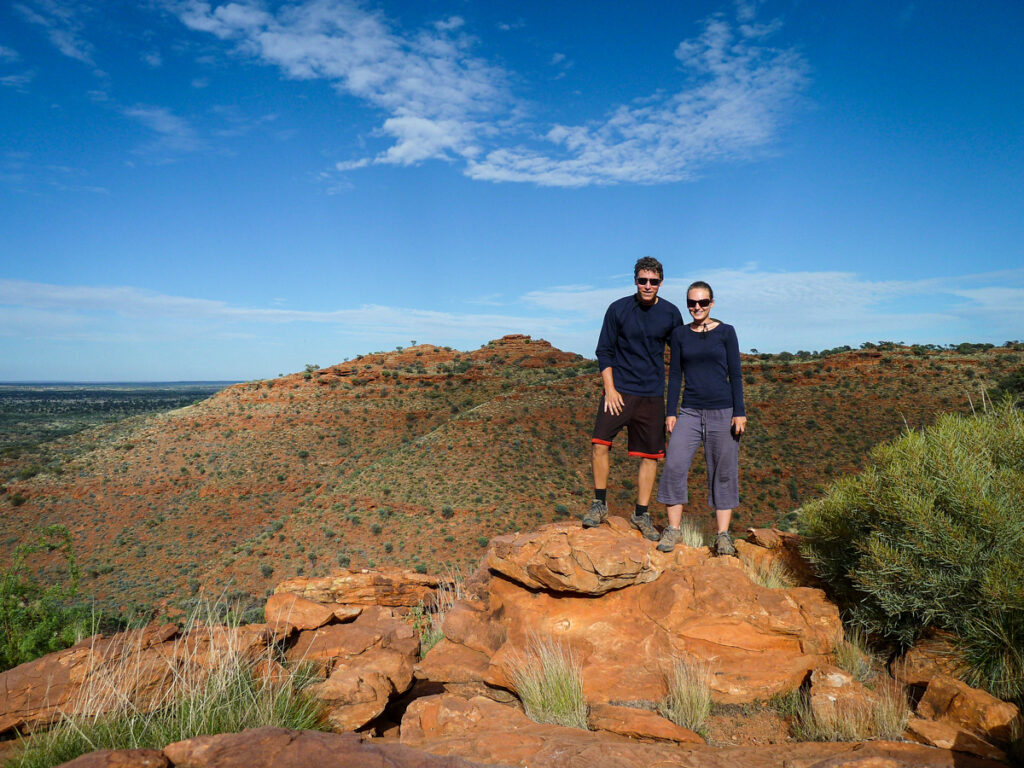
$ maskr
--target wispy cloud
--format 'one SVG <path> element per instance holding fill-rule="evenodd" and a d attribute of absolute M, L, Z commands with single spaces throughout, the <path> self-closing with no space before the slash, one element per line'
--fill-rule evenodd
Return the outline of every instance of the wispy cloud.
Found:
<path fill-rule="evenodd" d="M 142 54 L 142 59 L 145 63 L 154 68 L 158 68 L 162 66 L 163 60 L 161 53 L 158 51 L 149 51 Z"/>
<path fill-rule="evenodd" d="M 21 57 L 16 50 L 0 45 L 0 60 L 13 61 L 17 60 Z"/>
<path fill-rule="evenodd" d="M 186 0 L 174 7 L 186 26 L 234 43 L 236 52 L 281 69 L 289 78 L 329 80 L 340 93 L 362 99 L 387 115 L 375 134 L 390 139 L 390 146 L 375 155 L 341 160 L 335 169 L 343 172 L 376 164 L 411 165 L 434 159 L 464 163 L 464 172 L 473 179 L 555 186 L 631 183 L 650 184 L 691 180 L 705 166 L 714 161 L 747 159 L 770 147 L 807 79 L 808 66 L 795 50 L 770 47 L 767 39 L 780 25 L 755 23 L 758 2 L 739 2 L 736 25 L 719 15 L 707 20 L 699 37 L 680 43 L 674 54 L 681 66 L 679 88 L 673 93 L 639 94 L 635 102 L 611 108 L 606 120 L 584 125 L 529 125 L 521 117 L 530 111 L 510 92 L 512 77 L 501 68 L 473 54 L 473 38 L 464 33 L 465 20 L 455 16 L 410 33 L 402 33 L 384 15 L 347 0 L 307 0 L 269 12 L 261 6 L 233 2 L 216 6 L 202 0 Z M 550 64 L 563 70 L 573 64 L 561 53 L 553 53 Z"/>
<path fill-rule="evenodd" d="M 161 155 L 187 153 L 202 149 L 207 145 L 189 122 L 166 108 L 146 105 L 139 105 L 121 110 L 125 115 L 139 122 L 155 134 L 155 138 L 139 147 L 136 152 L 143 154 L 156 154 Z"/>
<path fill-rule="evenodd" d="M 482 123 L 508 101 L 502 71 L 471 55 L 471 39 L 457 34 L 464 21 L 455 16 L 408 36 L 395 32 L 383 15 L 342 0 L 312 0 L 283 7 L 274 14 L 256 6 L 231 3 L 214 7 L 205 2 L 191 0 L 177 6 L 179 17 L 187 26 L 235 43 L 239 52 L 280 68 L 287 76 L 298 79 L 326 79 L 340 92 L 360 98 L 388 114 L 379 131 L 394 143 L 369 161 L 375 163 L 410 165 L 429 159 L 449 159 L 477 154 L 476 138 L 488 128 Z"/>
<path fill-rule="evenodd" d="M 132 333 L 144 342 L 146 335 L 203 339 L 211 335 L 246 334 L 257 337 L 273 328 L 311 324 L 348 339 L 357 351 L 367 351 L 366 343 L 397 344 L 413 337 L 437 344 L 472 346 L 509 333 L 526 333 L 546 339 L 564 349 L 592 356 L 603 313 L 610 302 L 630 292 L 628 275 L 617 286 L 564 286 L 532 291 L 503 305 L 496 312 L 449 312 L 370 304 L 323 311 L 285 309 L 277 299 L 266 307 L 235 306 L 223 301 L 162 294 L 128 286 L 66 286 L 15 280 L 0 280 L 0 335 L 19 338 L 76 339 L 87 333 L 91 339 Z M 712 315 L 736 326 L 742 349 L 757 348 L 763 351 L 818 349 L 883 339 L 910 343 L 949 343 L 967 340 L 999 343 L 1020 337 L 1024 322 L 1024 269 L 919 280 L 872 279 L 850 272 L 773 272 L 751 267 L 715 270 L 698 275 L 713 285 L 717 301 Z M 688 278 L 667 280 L 660 295 L 682 306 Z M 298 332 L 284 331 L 286 339 Z"/>
<path fill-rule="evenodd" d="M 10 75 L 0 76 L 0 85 L 20 91 L 25 92 L 28 86 L 34 78 L 34 72 L 30 70 L 24 72 Z"/>
<path fill-rule="evenodd" d="M 42 28 L 50 41 L 63 55 L 95 67 L 93 58 L 94 48 L 83 36 L 84 26 L 80 18 L 81 11 L 89 9 L 83 4 L 75 2 L 62 3 L 55 0 L 27 0 L 23 3 L 17 3 L 13 6 L 25 20 Z"/>
<path fill-rule="evenodd" d="M 773 29 L 744 24 L 736 28 L 719 16 L 708 20 L 699 38 L 680 43 L 674 54 L 691 77 L 675 94 L 654 94 L 631 105 L 620 106 L 603 122 L 577 126 L 555 125 L 544 136 L 549 147 L 536 149 L 525 146 L 492 150 L 481 159 L 468 161 L 467 175 L 480 180 L 530 182 L 547 186 L 582 186 L 595 184 L 680 182 L 693 179 L 702 167 L 713 161 L 746 159 L 773 142 L 792 102 L 807 81 L 807 64 L 794 50 L 767 47 L 765 38 Z"/>

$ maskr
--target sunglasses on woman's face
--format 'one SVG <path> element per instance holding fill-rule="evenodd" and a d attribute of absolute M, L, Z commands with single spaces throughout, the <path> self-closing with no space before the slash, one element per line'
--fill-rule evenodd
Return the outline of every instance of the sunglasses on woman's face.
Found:
<path fill-rule="evenodd" d="M 649 284 L 656 287 L 660 285 L 662 279 L 658 278 L 653 278 L 639 277 L 634 281 L 639 285 L 644 285 Z"/>
<path fill-rule="evenodd" d="M 713 300 L 709 298 L 696 299 L 698 300 L 687 299 L 686 302 L 687 307 L 691 309 L 698 306 L 702 308 L 708 308 Z"/>

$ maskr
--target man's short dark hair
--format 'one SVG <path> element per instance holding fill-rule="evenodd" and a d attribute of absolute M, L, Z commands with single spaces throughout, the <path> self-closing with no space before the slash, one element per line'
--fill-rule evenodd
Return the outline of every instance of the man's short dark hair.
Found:
<path fill-rule="evenodd" d="M 645 256 L 637 260 L 634 266 L 634 279 L 638 276 L 640 271 L 647 271 L 656 272 L 660 279 L 664 279 L 663 266 L 657 259 L 649 256 Z"/>

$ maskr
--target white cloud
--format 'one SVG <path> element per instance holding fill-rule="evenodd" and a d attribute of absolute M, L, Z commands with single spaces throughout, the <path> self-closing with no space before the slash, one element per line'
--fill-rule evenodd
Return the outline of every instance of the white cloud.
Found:
<path fill-rule="evenodd" d="M 142 60 L 151 67 L 157 68 L 162 66 L 163 60 L 159 51 L 150 51 L 142 55 Z"/>
<path fill-rule="evenodd" d="M 27 3 L 16 3 L 13 7 L 29 22 L 43 28 L 52 44 L 64 55 L 95 67 L 93 59 L 94 48 L 83 36 L 84 26 L 79 17 L 80 12 L 90 9 L 80 3 L 62 3 L 55 0 L 27 0 Z"/>
<path fill-rule="evenodd" d="M 12 61 L 17 60 L 21 57 L 16 50 L 0 45 L 0 60 L 5 60 Z"/>
<path fill-rule="evenodd" d="M 154 140 L 143 145 L 136 151 L 147 154 L 185 153 L 197 151 L 205 147 L 205 143 L 188 121 L 165 108 L 143 105 L 122 109 L 125 115 L 138 121 L 157 135 Z"/>
<path fill-rule="evenodd" d="M 650 184 L 692 180 L 703 166 L 713 161 L 746 159 L 772 143 L 789 107 L 807 81 L 807 65 L 796 52 L 765 47 L 760 41 L 773 30 L 769 27 L 733 27 L 718 16 L 707 21 L 701 37 L 680 43 L 674 55 L 695 78 L 674 94 L 656 94 L 630 105 L 619 106 L 604 122 L 577 126 L 555 125 L 546 134 L 547 148 L 535 149 L 524 146 L 492 150 L 482 160 L 468 162 L 466 174 L 480 180 L 530 182 L 546 186 L 581 186 L 593 184 L 641 183 Z"/>
<path fill-rule="evenodd" d="M 312 0 L 281 8 L 275 15 L 249 5 L 234 3 L 213 7 L 209 3 L 192 0 L 178 6 L 178 15 L 187 26 L 235 42 L 239 52 L 278 67 L 289 77 L 300 79 L 326 79 L 341 93 L 361 98 L 388 114 L 379 133 L 395 138 L 395 144 L 371 159 L 376 163 L 409 165 L 433 158 L 447 159 L 476 153 L 476 137 L 482 129 L 481 121 L 508 102 L 502 71 L 469 54 L 469 40 L 450 36 L 465 23 L 460 17 L 452 17 L 414 35 L 404 36 L 394 31 L 382 14 L 369 12 L 358 5 L 340 0 Z M 359 167 L 359 160 L 343 163 L 346 168 Z"/>
<path fill-rule="evenodd" d="M 477 180 L 526 182 L 547 186 L 635 183 L 647 184 L 688 181 L 710 162 L 750 159 L 771 145 L 807 78 L 807 64 L 794 50 L 770 48 L 765 41 L 781 24 L 755 24 L 758 0 L 741 0 L 737 6 L 738 25 L 731 25 L 721 16 L 710 17 L 698 39 L 681 42 L 674 53 L 683 66 L 677 91 L 646 95 L 629 104 L 612 107 L 606 120 L 584 125 L 530 126 L 521 117 L 530 111 L 509 92 L 510 75 L 471 52 L 473 37 L 461 34 L 466 21 L 457 15 L 413 32 L 400 32 L 383 13 L 368 10 L 353 0 L 306 0 L 269 11 L 255 4 L 231 2 L 217 6 L 203 0 L 183 0 L 174 6 L 184 25 L 233 43 L 236 52 L 281 69 L 290 78 L 327 80 L 342 94 L 362 99 L 386 115 L 376 135 L 392 138 L 393 144 L 372 157 L 343 160 L 335 168 L 344 171 L 376 164 L 413 165 L 432 159 L 465 162 L 465 174 Z M 554 53 L 550 64 L 563 68 L 573 64 L 561 53 Z"/>
<path fill-rule="evenodd" d="M 34 78 L 34 72 L 30 70 L 20 73 L 0 77 L 0 85 L 20 91 L 24 91 Z"/>

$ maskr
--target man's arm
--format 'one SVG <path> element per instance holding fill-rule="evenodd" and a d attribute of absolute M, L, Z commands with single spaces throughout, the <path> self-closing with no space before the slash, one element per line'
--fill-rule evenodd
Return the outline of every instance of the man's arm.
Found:
<path fill-rule="evenodd" d="M 615 361 L 615 344 L 619 331 L 619 321 L 611 305 L 606 312 L 599 337 L 596 353 L 600 368 L 604 389 L 605 397 L 603 406 L 605 411 L 617 416 L 621 412 L 623 405 L 622 395 L 615 388 L 613 372 L 613 365 Z"/>
<path fill-rule="evenodd" d="M 622 396 L 615 388 L 614 384 L 613 371 L 612 367 L 606 367 L 601 372 L 604 388 L 604 410 L 614 415 L 618 415 L 622 410 L 624 404 Z"/>

